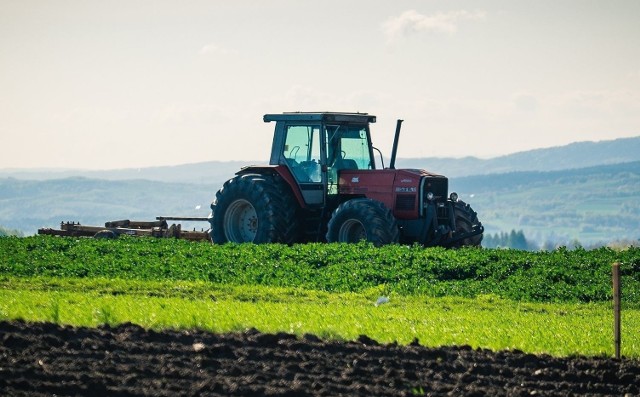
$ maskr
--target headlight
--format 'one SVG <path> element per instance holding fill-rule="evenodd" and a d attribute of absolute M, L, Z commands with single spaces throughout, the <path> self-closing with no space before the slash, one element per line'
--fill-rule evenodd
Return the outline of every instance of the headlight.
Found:
<path fill-rule="evenodd" d="M 456 192 L 452 192 L 450 195 L 450 200 L 454 202 L 457 202 L 458 200 L 458 194 Z"/>
<path fill-rule="evenodd" d="M 426 197 L 428 201 L 432 201 L 434 198 L 434 194 L 432 192 L 428 192 L 426 196 Z"/>

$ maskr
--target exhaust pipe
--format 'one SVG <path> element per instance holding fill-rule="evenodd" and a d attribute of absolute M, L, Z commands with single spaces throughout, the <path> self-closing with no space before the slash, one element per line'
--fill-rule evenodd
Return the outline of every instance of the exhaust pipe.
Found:
<path fill-rule="evenodd" d="M 402 119 L 398 119 L 397 121 L 394 140 L 393 145 L 391 156 L 389 169 L 395 169 L 395 163 L 399 138 L 401 127 L 401 125 L 403 121 Z"/>

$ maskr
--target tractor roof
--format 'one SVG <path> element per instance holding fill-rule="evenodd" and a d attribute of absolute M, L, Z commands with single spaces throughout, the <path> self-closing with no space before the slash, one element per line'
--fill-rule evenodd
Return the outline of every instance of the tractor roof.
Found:
<path fill-rule="evenodd" d="M 376 121 L 376 116 L 365 113 L 325 112 L 287 112 L 280 114 L 265 114 L 263 118 L 264 122 L 279 121 L 313 121 L 336 122 L 375 123 Z"/>

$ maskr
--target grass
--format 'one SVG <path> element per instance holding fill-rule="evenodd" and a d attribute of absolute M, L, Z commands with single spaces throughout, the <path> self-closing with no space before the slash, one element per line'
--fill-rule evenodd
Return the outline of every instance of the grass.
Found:
<path fill-rule="evenodd" d="M 290 288 L 296 287 L 333 292 L 361 292 L 384 284 L 391 291 L 402 295 L 455 296 L 471 298 L 481 295 L 493 294 L 509 300 L 548 303 L 607 302 L 611 300 L 611 263 L 620 261 L 625 304 L 640 307 L 640 248 L 617 251 L 605 248 L 596 250 L 572 250 L 560 249 L 548 252 L 527 252 L 514 250 L 472 249 L 451 250 L 395 245 L 376 248 L 368 244 L 304 244 L 289 246 L 274 244 L 234 244 L 216 245 L 169 239 L 120 238 L 115 240 L 77 239 L 39 236 L 24 238 L 0 238 L 0 275 L 23 277 L 37 277 L 130 279 L 152 281 L 198 281 L 234 285 L 249 285 Z"/>
<path fill-rule="evenodd" d="M 89 326 L 132 322 L 148 328 L 195 328 L 217 332 L 242 331 L 253 327 L 265 332 L 311 333 L 327 339 L 352 340 L 363 334 L 384 343 L 411 343 L 416 337 L 424 346 L 467 345 L 495 350 L 512 349 L 556 355 L 613 355 L 613 324 L 611 304 L 611 262 L 622 261 L 623 307 L 623 355 L 640 358 L 640 273 L 640 249 L 565 250 L 534 253 L 510 250 L 472 249 L 450 250 L 400 246 L 373 247 L 369 245 L 314 244 L 287 246 L 273 244 L 257 245 L 210 245 L 170 239 L 145 239 L 123 238 L 116 240 L 70 239 L 38 236 L 25 238 L 0 238 L 0 319 L 19 319 Z M 379 296 L 388 296 L 391 302 L 378 306 L 374 305 Z"/>
<path fill-rule="evenodd" d="M 375 300 L 386 292 L 383 286 L 356 293 L 334 293 L 293 288 L 254 286 L 231 286 L 202 282 L 148 281 L 100 279 L 62 279 L 42 277 L 26 278 L 5 277 L 0 280 L 0 319 L 21 319 L 29 321 L 48 321 L 79 326 L 113 325 L 130 321 L 147 328 L 201 329 L 216 332 L 242 331 L 253 327 L 266 333 L 283 331 L 300 335 L 311 333 L 328 339 L 353 340 L 363 334 L 383 343 L 408 344 L 416 338 L 425 346 L 467 345 L 495 350 L 517 349 L 532 353 L 546 353 L 558 356 L 581 355 L 613 355 L 612 309 L 609 303 L 531 303 L 506 300 L 493 295 L 482 295 L 475 298 L 449 297 L 405 296 L 391 293 L 389 303 L 375 307 Z M 640 310 L 623 310 L 622 355 L 640 358 Z"/>

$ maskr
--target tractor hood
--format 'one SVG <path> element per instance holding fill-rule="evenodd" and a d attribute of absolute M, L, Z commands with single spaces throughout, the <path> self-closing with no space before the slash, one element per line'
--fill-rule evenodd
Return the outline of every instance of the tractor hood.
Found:
<path fill-rule="evenodd" d="M 417 169 L 386 169 L 382 170 L 344 170 L 339 173 L 339 194 L 363 196 L 383 202 L 386 206 L 394 211 L 394 215 L 400 219 L 408 219 L 415 218 L 421 209 L 421 204 L 428 193 L 432 193 L 435 200 L 446 200 L 448 193 L 448 179 L 444 176 Z"/>
<path fill-rule="evenodd" d="M 391 186 L 395 192 L 413 191 L 417 191 L 422 178 L 432 178 L 447 181 L 447 177 L 420 169 L 386 169 L 382 170 L 341 170 L 339 180 L 339 192 L 342 194 L 356 194 L 376 192 L 384 193 L 388 193 Z"/>

